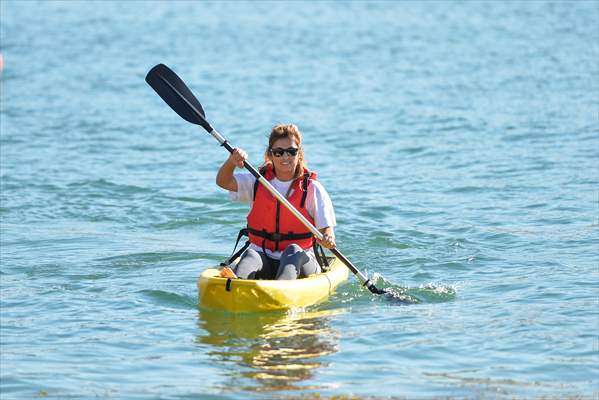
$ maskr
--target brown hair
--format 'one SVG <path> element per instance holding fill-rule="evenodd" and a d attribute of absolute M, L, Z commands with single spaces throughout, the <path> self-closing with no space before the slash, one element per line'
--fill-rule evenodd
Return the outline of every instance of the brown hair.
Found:
<path fill-rule="evenodd" d="M 302 143 L 302 136 L 297 126 L 293 124 L 280 124 L 273 127 L 269 136 L 268 146 L 265 153 L 265 165 L 271 163 L 270 152 L 274 143 L 279 139 L 286 138 L 293 140 L 299 149 L 297 156 L 298 160 L 294 176 L 295 179 L 303 175 L 304 168 L 307 168 Z"/>

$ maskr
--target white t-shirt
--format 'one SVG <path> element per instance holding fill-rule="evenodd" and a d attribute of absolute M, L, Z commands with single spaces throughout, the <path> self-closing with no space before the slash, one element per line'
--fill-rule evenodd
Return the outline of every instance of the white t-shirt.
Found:
<path fill-rule="evenodd" d="M 314 219 L 314 224 L 317 229 L 336 226 L 336 220 L 332 202 L 328 194 L 320 182 L 316 181 L 312 181 L 309 185 L 305 205 L 309 215 Z M 253 201 L 254 184 L 257 179 L 250 173 L 239 173 L 234 175 L 237 183 L 238 192 L 230 192 L 230 197 L 232 201 L 246 202 L 250 203 L 250 208 Z M 285 196 L 294 180 L 282 181 L 275 178 L 269 182 L 277 191 Z M 266 249 L 267 255 L 272 258 L 279 259 L 282 251 L 271 251 Z M 250 247 L 257 251 L 263 251 L 262 247 L 251 243 Z M 312 248 L 306 251 L 312 255 Z M 288 198 L 294 193 L 291 191 L 287 196 Z"/>

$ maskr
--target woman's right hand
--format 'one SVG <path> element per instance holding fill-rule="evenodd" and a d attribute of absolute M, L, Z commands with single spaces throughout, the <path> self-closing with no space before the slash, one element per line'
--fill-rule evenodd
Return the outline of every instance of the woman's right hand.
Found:
<path fill-rule="evenodd" d="M 222 188 L 226 189 L 233 192 L 237 192 L 238 188 L 236 178 L 235 180 L 234 173 L 235 167 L 244 168 L 244 162 L 247 158 L 247 154 L 243 149 L 235 148 L 221 167 L 218 172 L 216 178 L 216 184 Z"/>
<path fill-rule="evenodd" d="M 228 158 L 228 162 L 236 166 L 236 167 L 243 168 L 244 166 L 244 161 L 247 160 L 248 156 L 246 152 L 243 149 L 239 148 L 235 148 Z"/>

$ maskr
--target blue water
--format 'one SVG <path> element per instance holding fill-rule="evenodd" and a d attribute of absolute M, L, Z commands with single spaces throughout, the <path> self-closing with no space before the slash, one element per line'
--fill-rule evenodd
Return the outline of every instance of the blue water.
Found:
<path fill-rule="evenodd" d="M 598 399 L 599 393 L 599 5 L 598 1 L 454 2 L 66 2 L 0 1 L 1 102 L 0 119 L 0 377 L 1 399 L 49 398 L 224 399 L 272 398 L 397 399 Z M 270 126 L 280 122 L 295 122 L 304 133 L 309 166 L 318 171 L 336 206 L 338 248 L 364 272 L 413 300 L 404 305 L 367 293 L 352 276 L 326 304 L 287 314 L 234 316 L 198 309 L 196 280 L 200 272 L 228 256 L 248 208 L 230 202 L 214 183 L 215 172 L 227 155 L 207 133 L 177 117 L 144 82 L 146 71 L 161 61 L 177 71 L 199 98 L 211 123 L 234 144 L 246 148 L 254 165 L 259 164 Z"/>

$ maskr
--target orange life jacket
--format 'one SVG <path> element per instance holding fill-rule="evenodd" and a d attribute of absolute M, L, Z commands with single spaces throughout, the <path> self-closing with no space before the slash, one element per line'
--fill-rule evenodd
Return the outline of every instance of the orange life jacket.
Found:
<path fill-rule="evenodd" d="M 314 235 L 284 206 L 264 187 L 257 180 L 254 189 L 254 201 L 247 218 L 249 242 L 266 249 L 273 251 L 283 251 L 289 244 L 296 244 L 306 250 L 314 245 Z M 317 174 L 304 169 L 304 175 L 294 180 L 290 187 L 290 196 L 286 199 L 314 226 L 314 220 L 309 214 L 305 207 L 305 203 L 309 185 L 311 180 L 316 180 Z M 276 177 L 272 165 L 268 164 L 259 171 L 269 182 Z"/>

